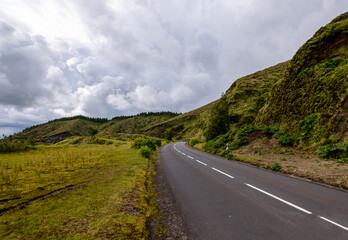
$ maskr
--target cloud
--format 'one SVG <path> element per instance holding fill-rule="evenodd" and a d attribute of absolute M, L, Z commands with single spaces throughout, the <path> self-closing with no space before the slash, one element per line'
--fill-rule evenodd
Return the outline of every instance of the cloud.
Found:
<path fill-rule="evenodd" d="M 128 115 L 146 111 L 188 111 L 208 103 L 218 98 L 237 78 L 291 58 L 299 47 L 320 27 L 348 8 L 346 0 L 313 0 L 304 2 L 299 0 L 278 1 L 274 0 L 262 1 L 249 0 L 243 1 L 201 0 L 184 1 L 136 0 L 120 0 L 100 1 L 96 0 L 52 1 L 36 1 L 32 3 L 5 0 L 0 3 L 0 111 L 2 117 L 0 127 L 11 129 L 18 129 L 55 118 L 80 114 L 97 117 L 113 117 L 117 115 Z"/>

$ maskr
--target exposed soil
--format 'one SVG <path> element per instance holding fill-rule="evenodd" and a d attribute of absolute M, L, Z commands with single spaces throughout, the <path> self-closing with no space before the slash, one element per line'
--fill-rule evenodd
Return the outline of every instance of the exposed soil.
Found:
<path fill-rule="evenodd" d="M 285 147 L 280 145 L 277 139 L 271 138 L 261 133 L 252 133 L 247 139 L 249 144 L 237 150 L 233 151 L 233 156 L 238 160 L 249 163 L 256 166 L 270 168 L 273 164 L 278 163 L 281 167 L 280 173 L 281 172 L 292 175 L 295 175 L 326 184 L 344 189 L 348 189 L 348 164 L 338 163 L 334 161 L 322 159 L 311 150 L 301 150 L 294 148 Z"/>
<path fill-rule="evenodd" d="M 160 212 L 160 224 L 164 230 L 161 236 L 152 236 L 152 238 L 157 240 L 161 239 L 172 240 L 176 239 L 185 240 L 189 239 L 187 236 L 187 231 L 182 216 L 178 210 L 177 205 L 173 196 L 169 185 L 166 179 L 158 160 L 155 166 L 157 173 L 155 177 L 155 183 L 157 190 L 158 195 L 157 196 L 157 205 Z"/>

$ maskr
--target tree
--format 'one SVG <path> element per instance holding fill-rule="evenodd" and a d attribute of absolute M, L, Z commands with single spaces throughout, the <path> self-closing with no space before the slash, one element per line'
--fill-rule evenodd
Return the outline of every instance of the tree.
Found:
<path fill-rule="evenodd" d="M 207 141 L 214 139 L 217 136 L 226 133 L 229 129 L 229 108 L 226 96 L 222 96 L 220 100 L 216 103 L 215 104 L 211 112 L 208 128 L 206 133 L 206 137 Z"/>

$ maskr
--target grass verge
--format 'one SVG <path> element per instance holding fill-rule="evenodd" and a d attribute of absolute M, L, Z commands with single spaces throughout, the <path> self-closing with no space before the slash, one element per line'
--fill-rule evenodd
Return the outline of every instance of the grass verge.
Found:
<path fill-rule="evenodd" d="M 0 215 L 0 239 L 7 239 L 146 239 L 148 235 L 147 222 L 156 212 L 156 206 L 151 202 L 155 195 L 149 189 L 153 172 L 153 165 L 152 160 L 141 157 L 138 150 L 131 148 L 131 141 L 116 141 L 111 145 L 105 145 L 83 144 L 75 146 L 55 147 L 42 147 L 37 150 L 23 153 L 7 154 L 1 155 L 0 166 L 1 176 L 0 183 L 2 191 L 0 197 L 0 209 L 18 206 L 24 202 L 31 202 L 24 207 L 12 209 L 4 212 Z M 49 195 L 57 189 L 65 189 L 57 194 Z M 45 198 L 39 197 L 47 194 Z"/>

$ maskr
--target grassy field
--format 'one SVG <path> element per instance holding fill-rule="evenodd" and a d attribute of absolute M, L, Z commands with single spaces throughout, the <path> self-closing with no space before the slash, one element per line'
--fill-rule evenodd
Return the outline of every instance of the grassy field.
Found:
<path fill-rule="evenodd" d="M 150 213 L 146 198 L 147 172 L 150 164 L 148 160 L 140 156 L 137 149 L 131 148 L 131 141 L 124 141 L 114 140 L 108 145 L 82 144 L 77 145 L 45 146 L 38 147 L 38 149 L 22 153 L 0 154 L 0 214 L 0 239 L 103 239 L 107 238 L 118 239 L 141 239 L 147 237 L 146 220 Z"/>

